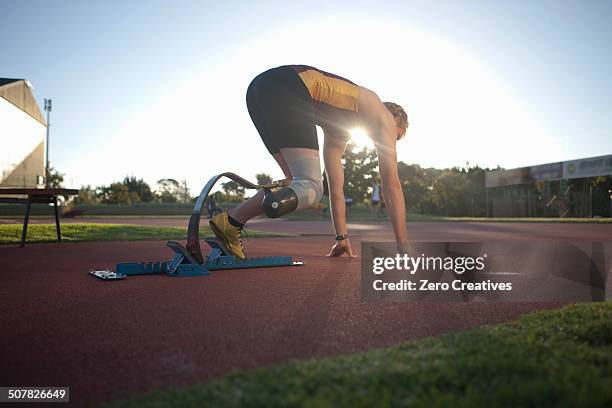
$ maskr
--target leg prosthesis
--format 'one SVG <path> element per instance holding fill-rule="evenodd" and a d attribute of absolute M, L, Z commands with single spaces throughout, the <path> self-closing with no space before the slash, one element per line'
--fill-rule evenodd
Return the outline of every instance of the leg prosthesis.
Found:
<path fill-rule="evenodd" d="M 290 212 L 310 207 L 319 202 L 323 194 L 323 186 L 322 182 L 320 161 L 318 157 L 306 157 L 295 160 L 292 160 L 288 165 L 292 175 L 293 179 L 288 187 L 284 187 L 273 191 L 270 189 L 265 189 L 264 193 L 263 206 L 264 213 L 271 218 L 275 218 Z"/>

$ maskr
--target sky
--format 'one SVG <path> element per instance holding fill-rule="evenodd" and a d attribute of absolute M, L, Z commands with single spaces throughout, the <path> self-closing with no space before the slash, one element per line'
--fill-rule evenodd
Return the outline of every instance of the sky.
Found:
<path fill-rule="evenodd" d="M 0 45 L 0 77 L 28 79 L 42 108 L 42 98 L 52 98 L 50 156 L 51 165 L 66 175 L 66 187 L 97 186 L 135 175 L 154 185 L 160 178 L 184 179 L 195 194 L 211 176 L 229 170 L 251 179 L 261 171 L 280 179 L 283 174 L 266 151 L 247 113 L 245 91 L 251 79 L 268 68 L 288 64 L 307 64 L 337 74 L 376 92 L 380 98 L 402 104 L 408 113 L 410 125 L 406 138 L 397 144 L 399 160 L 436 168 L 471 165 L 510 168 L 612 153 L 612 1 L 398 1 L 224 1 L 42 1 L 0 0 Z"/>

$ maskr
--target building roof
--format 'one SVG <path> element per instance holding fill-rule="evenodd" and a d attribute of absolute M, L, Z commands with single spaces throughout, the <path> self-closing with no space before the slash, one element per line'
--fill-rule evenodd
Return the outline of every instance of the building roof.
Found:
<path fill-rule="evenodd" d="M 42 124 L 46 126 L 46 122 L 42 114 L 41 110 L 32 93 L 33 88 L 29 81 L 25 79 L 0 78 L 0 96 L 38 121 Z"/>
<path fill-rule="evenodd" d="M 0 78 L 0 87 L 8 84 L 22 80 L 23 79 L 18 79 L 4 78 Z"/>

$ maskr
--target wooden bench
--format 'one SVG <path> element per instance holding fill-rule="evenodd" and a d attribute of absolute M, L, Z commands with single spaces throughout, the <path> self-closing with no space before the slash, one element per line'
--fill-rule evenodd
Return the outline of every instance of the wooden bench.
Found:
<path fill-rule="evenodd" d="M 73 196 L 79 194 L 79 190 L 75 189 L 53 188 L 42 189 L 26 188 L 0 188 L 0 203 L 17 203 L 26 205 L 24 221 L 23 223 L 22 234 L 20 246 L 23 247 L 25 243 L 31 206 L 33 203 L 38 204 L 48 204 L 53 203 L 55 216 L 56 229 L 58 242 L 61 242 L 61 233 L 57 200 L 57 196 Z M 10 197 L 2 197 L 5 196 L 25 196 L 28 198 Z"/>

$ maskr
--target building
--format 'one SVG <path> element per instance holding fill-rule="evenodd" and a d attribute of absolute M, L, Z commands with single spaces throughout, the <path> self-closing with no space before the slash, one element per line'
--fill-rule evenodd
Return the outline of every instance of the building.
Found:
<path fill-rule="evenodd" d="M 485 177 L 485 184 L 487 195 L 487 211 L 489 216 L 510 217 L 612 217 L 612 155 L 607 155 L 505 170 L 487 171 Z"/>
<path fill-rule="evenodd" d="M 47 125 L 40 108 L 33 95 L 32 86 L 28 80 L 0 78 L 0 188 L 19 187 L 44 187 L 46 147 L 45 140 Z"/>

